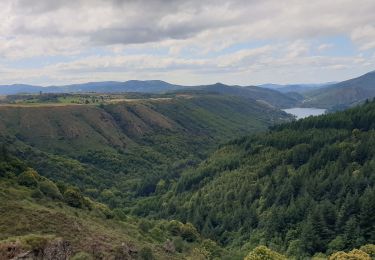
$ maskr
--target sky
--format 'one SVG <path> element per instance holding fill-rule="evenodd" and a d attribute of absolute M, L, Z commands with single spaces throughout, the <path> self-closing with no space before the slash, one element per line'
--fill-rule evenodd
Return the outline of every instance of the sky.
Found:
<path fill-rule="evenodd" d="M 184 85 L 209 84 L 219 82 L 228 84 L 249 85 L 268 83 L 318 83 L 345 80 L 375 70 L 375 0 L 369 0 L 231 0 L 80 0 L 0 0 L 0 84 L 26 83 L 45 86 L 108 80 L 123 81 L 134 79 L 141 80 L 157 79 Z"/>

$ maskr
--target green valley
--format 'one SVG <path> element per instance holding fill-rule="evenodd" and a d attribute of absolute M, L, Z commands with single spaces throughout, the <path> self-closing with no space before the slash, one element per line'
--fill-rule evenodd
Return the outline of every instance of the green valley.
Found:
<path fill-rule="evenodd" d="M 23 255 L 31 258 L 60 259 L 242 259 L 259 259 L 261 255 L 274 259 L 345 259 L 346 255 L 369 257 L 374 255 L 374 207 L 375 101 L 344 111 L 292 122 L 292 117 L 262 101 L 203 90 L 185 90 L 163 94 L 52 94 L 7 96 L 0 106 L 1 155 L 0 172 L 0 200 L 1 204 L 0 231 L 0 257 L 7 259 Z"/>

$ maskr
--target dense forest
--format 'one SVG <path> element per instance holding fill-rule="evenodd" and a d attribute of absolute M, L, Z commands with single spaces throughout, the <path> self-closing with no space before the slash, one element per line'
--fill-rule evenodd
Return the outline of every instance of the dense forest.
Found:
<path fill-rule="evenodd" d="M 146 101 L 88 106 L 43 108 L 39 107 L 2 108 L 1 124 L 0 179 L 0 259 L 9 248 L 14 253 L 32 249 L 33 254 L 45 253 L 57 244 L 69 242 L 71 246 L 68 253 L 76 259 L 97 259 L 113 256 L 146 259 L 281 259 L 369 259 L 375 255 L 375 101 L 344 111 L 282 124 L 291 118 L 283 113 L 263 105 L 238 98 L 204 93 L 204 95 L 159 101 Z M 243 137 L 232 138 L 242 134 L 249 128 L 253 134 Z M 27 115 L 39 111 L 32 123 Z M 279 123 L 267 129 L 273 123 Z"/>
<path fill-rule="evenodd" d="M 27 107 L 1 107 L 0 126 L 1 132 L 0 141 L 5 144 L 13 154 L 26 161 L 42 175 L 56 181 L 75 185 L 87 195 L 115 207 L 128 209 L 128 205 L 134 203 L 134 199 L 152 194 L 161 189 L 166 189 L 185 167 L 197 164 L 216 148 L 218 143 L 229 140 L 234 137 L 250 132 L 264 131 L 270 125 L 291 120 L 290 116 L 283 112 L 266 106 L 257 101 L 222 95 L 198 92 L 154 96 L 152 99 L 140 95 L 135 99 L 113 103 L 86 105 L 74 105 L 41 103 Z M 82 95 L 68 96 L 70 100 L 74 98 L 82 99 Z M 64 95 L 57 95 L 59 99 L 67 97 Z"/>
<path fill-rule="evenodd" d="M 330 254 L 336 251 L 357 248 L 364 244 L 375 243 L 375 100 L 362 106 L 345 111 L 306 119 L 274 127 L 269 132 L 236 139 L 224 145 L 196 168 L 186 170 L 171 190 L 158 197 L 145 199 L 134 211 L 137 215 L 179 219 L 191 222 L 206 236 L 229 248 L 235 249 L 253 248 L 257 245 L 263 244 L 290 257 L 294 256 L 299 258 L 310 257 L 317 253 Z"/>

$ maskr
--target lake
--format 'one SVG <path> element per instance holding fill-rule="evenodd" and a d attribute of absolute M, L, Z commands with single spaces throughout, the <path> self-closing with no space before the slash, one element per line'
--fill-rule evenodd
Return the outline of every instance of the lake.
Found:
<path fill-rule="evenodd" d="M 310 116 L 316 116 L 321 115 L 325 113 L 326 109 L 312 108 L 303 108 L 297 107 L 295 108 L 283 109 L 285 112 L 293 115 L 296 116 L 297 119 L 301 119 Z"/>

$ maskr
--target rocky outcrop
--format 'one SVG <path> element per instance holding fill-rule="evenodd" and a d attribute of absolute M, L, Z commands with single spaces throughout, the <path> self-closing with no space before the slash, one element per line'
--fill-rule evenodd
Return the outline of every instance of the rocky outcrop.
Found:
<path fill-rule="evenodd" d="M 9 259 L 16 260 L 68 260 L 72 253 L 72 249 L 70 243 L 61 239 L 56 239 L 47 242 L 43 247 L 31 249 L 29 250 L 25 249 L 23 245 L 19 241 L 7 243 L 0 245 L 0 259 L 3 260 Z"/>

